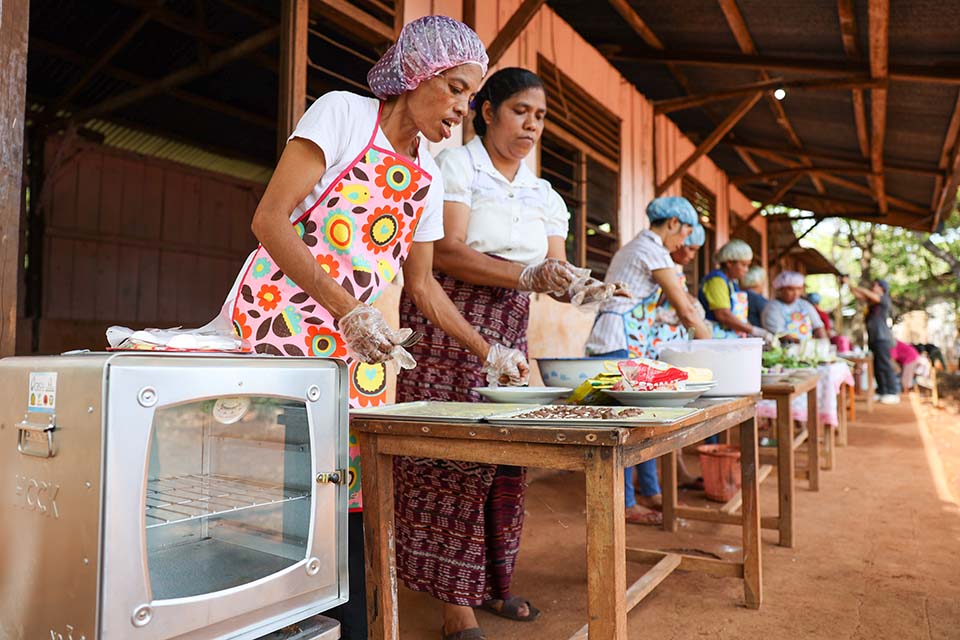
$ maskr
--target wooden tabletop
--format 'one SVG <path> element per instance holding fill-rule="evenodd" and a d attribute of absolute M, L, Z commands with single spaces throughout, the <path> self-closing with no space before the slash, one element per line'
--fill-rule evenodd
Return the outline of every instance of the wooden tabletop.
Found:
<path fill-rule="evenodd" d="M 547 424 L 541 425 L 498 425 L 481 422 L 472 423 L 430 422 L 392 419 L 388 417 L 351 417 L 350 424 L 353 430 L 371 434 L 404 436 L 417 435 L 422 437 L 464 440 L 571 445 L 607 446 L 632 445 L 703 423 L 727 413 L 737 412 L 752 406 L 757 400 L 756 396 L 721 398 L 701 398 L 687 406 L 701 410 L 673 423 L 647 423 L 637 426 L 625 426 L 611 419 L 610 424 L 584 426 Z"/>
<path fill-rule="evenodd" d="M 813 371 L 808 372 L 792 374 L 788 377 L 773 383 L 763 384 L 761 391 L 764 397 L 779 395 L 791 395 L 808 392 L 816 387 L 820 376 L 819 372 Z"/>

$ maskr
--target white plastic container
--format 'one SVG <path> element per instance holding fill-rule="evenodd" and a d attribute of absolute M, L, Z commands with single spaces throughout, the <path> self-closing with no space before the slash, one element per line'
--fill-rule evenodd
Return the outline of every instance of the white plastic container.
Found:
<path fill-rule="evenodd" d="M 661 350 L 660 359 L 676 366 L 709 368 L 713 372 L 714 378 L 719 383 L 703 395 L 713 397 L 751 395 L 761 392 L 761 357 L 763 340 L 758 338 L 744 338 L 746 339 L 695 340 L 687 342 L 676 341 Z"/>

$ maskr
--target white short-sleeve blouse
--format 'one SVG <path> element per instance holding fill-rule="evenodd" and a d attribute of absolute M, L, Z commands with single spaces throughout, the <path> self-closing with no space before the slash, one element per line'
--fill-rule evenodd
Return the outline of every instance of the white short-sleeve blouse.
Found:
<path fill-rule="evenodd" d="M 567 237 L 569 213 L 562 199 L 546 180 L 537 178 L 523 162 L 514 178 L 511 182 L 494 167 L 479 135 L 463 146 L 444 150 L 436 158 L 443 176 L 445 201 L 462 203 L 471 208 L 465 243 L 475 250 L 526 265 L 534 264 L 546 258 L 548 236 Z"/>

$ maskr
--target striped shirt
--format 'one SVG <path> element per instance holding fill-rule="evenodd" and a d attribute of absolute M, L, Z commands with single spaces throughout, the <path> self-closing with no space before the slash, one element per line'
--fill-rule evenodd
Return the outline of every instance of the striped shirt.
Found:
<path fill-rule="evenodd" d="M 675 264 L 659 236 L 650 230 L 646 230 L 616 252 L 612 260 L 605 279 L 607 283 L 624 282 L 634 298 L 613 297 L 603 302 L 585 348 L 587 355 L 598 355 L 627 348 L 625 331 L 621 314 L 628 312 L 642 300 L 655 293 L 660 286 L 653 280 L 652 271 L 663 269 L 674 270 Z"/>

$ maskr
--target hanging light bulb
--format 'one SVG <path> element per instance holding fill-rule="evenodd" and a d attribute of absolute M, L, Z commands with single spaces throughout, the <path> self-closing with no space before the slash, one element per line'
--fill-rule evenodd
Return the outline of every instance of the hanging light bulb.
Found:
<path fill-rule="evenodd" d="M 782 88 L 777 88 L 774 92 L 774 96 L 778 101 L 782 101 L 785 97 L 786 95 L 786 91 Z"/>

